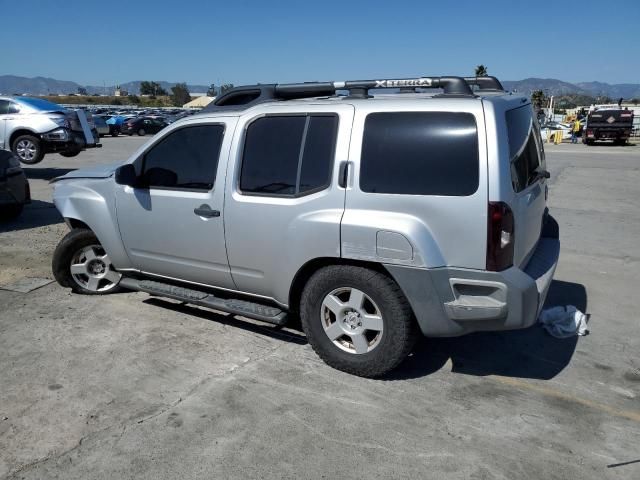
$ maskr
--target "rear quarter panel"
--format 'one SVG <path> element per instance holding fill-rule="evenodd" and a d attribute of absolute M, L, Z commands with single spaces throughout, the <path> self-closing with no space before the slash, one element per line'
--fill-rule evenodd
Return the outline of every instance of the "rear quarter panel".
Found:
<path fill-rule="evenodd" d="M 347 258 L 426 268 L 449 266 L 472 268 L 484 268 L 486 260 L 487 202 L 487 146 L 484 115 L 481 101 L 466 99 L 434 99 L 393 103 L 375 102 L 361 105 L 355 116 L 349 159 L 352 164 L 353 171 L 349 178 L 345 213 L 342 221 L 341 238 L 342 256 Z M 475 118 L 478 133 L 479 183 L 478 188 L 471 196 L 410 195 L 367 193 L 361 190 L 359 184 L 363 135 L 367 115 L 377 111 L 417 112 L 458 112 L 471 113 Z M 391 239 L 397 250 L 396 254 L 385 248 L 380 248 L 380 234 L 386 239 Z M 398 167 L 390 164 L 389 169 Z"/>

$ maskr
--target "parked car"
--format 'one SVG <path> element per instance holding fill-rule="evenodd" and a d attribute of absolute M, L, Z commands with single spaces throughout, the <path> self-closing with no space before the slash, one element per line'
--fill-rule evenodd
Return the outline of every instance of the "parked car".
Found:
<path fill-rule="evenodd" d="M 0 220 L 9 220 L 17 217 L 22 212 L 24 205 L 31 202 L 29 183 L 21 167 L 18 157 L 12 152 L 8 150 L 0 150 Z"/>
<path fill-rule="evenodd" d="M 546 209 L 548 174 L 539 131 L 528 96 L 505 93 L 496 78 L 435 77 L 431 78 L 237 87 L 220 96 L 204 113 L 173 123 L 122 164 L 74 171 L 54 180 L 54 203 L 72 230 L 60 241 L 52 259 L 56 281 L 80 294 L 105 294 L 123 288 L 147 292 L 283 326 L 289 316 L 300 316 L 308 341 L 321 358 L 335 368 L 366 377 L 380 376 L 398 365 L 411 350 L 420 333 L 429 336 L 455 336 L 477 331 L 525 328 L 534 324 L 545 300 L 559 257 L 558 227 Z M 369 88 L 442 87 L 442 93 L 433 97 L 425 93 L 369 96 Z M 349 89 L 349 96 L 335 97 L 336 91 Z"/>
<path fill-rule="evenodd" d="M 0 148 L 9 149 L 14 152 L 22 163 L 29 164 L 35 164 L 41 161 L 46 153 L 55 152 L 67 157 L 74 157 L 86 148 L 101 147 L 97 132 L 82 110 L 68 110 L 54 103 L 39 98 L 19 97 L 0 97 Z"/>
<path fill-rule="evenodd" d="M 168 125 L 164 120 L 164 119 L 148 117 L 137 117 L 125 121 L 121 126 L 121 133 L 129 135 L 136 134 L 140 136 L 143 136 L 149 133 L 154 134 L 158 132 Z"/>
<path fill-rule="evenodd" d="M 106 122 L 101 116 L 97 115 L 93 115 L 92 117 L 95 127 L 96 131 L 98 132 L 99 136 L 104 136 L 112 133 L 109 126 Z"/>

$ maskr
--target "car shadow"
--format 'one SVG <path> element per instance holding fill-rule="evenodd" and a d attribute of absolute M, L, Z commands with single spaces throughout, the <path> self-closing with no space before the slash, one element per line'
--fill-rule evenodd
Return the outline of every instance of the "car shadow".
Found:
<path fill-rule="evenodd" d="M 14 220 L 0 222 L 0 233 L 6 232 L 17 231 L 41 227 L 54 224 L 62 223 L 63 219 L 53 203 L 39 200 L 33 200 L 30 204 L 25 205 L 24 209 L 20 215 Z"/>
<path fill-rule="evenodd" d="M 65 175 L 70 172 L 76 169 L 64 168 L 53 168 L 31 167 L 27 167 L 23 166 L 23 170 L 28 179 L 41 180 L 46 180 L 48 181 L 54 178 Z"/>
<path fill-rule="evenodd" d="M 549 380 L 556 376 L 569 364 L 576 348 L 578 336 L 560 339 L 551 336 L 537 323 L 527 329 L 498 332 L 481 332 L 453 338 L 423 338 L 408 359 L 397 369 L 384 378 L 390 380 L 398 380 L 422 377 L 442 369 L 450 359 L 452 372 L 478 376 L 495 375 L 511 377 Z M 544 308 L 563 305 L 573 305 L 585 313 L 587 306 L 587 292 L 582 284 L 553 280 Z"/>
<path fill-rule="evenodd" d="M 400 380 L 424 377 L 442 369 L 450 359 L 452 372 L 478 376 L 495 375 L 546 380 L 555 377 L 569 364 L 576 348 L 578 336 L 558 340 L 547 333 L 538 323 L 528 329 L 499 332 L 481 332 L 453 338 L 421 338 L 413 352 L 402 365 L 386 376 L 382 380 Z M 292 318 L 286 328 L 254 323 L 239 319 L 230 314 L 224 314 L 157 297 L 144 300 L 149 304 L 220 323 L 276 339 L 303 345 L 308 343 L 296 318 Z M 573 305 L 583 312 L 587 310 L 587 294 L 584 286 L 576 283 L 553 280 L 544 308 L 562 305 Z"/>

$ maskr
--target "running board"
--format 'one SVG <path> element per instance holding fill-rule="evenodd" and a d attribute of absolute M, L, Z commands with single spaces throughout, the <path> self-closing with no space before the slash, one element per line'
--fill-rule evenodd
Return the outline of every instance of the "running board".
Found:
<path fill-rule="evenodd" d="M 188 303 L 254 319 L 280 326 L 285 325 L 287 321 L 287 312 L 275 307 L 234 298 L 230 299 L 219 298 L 209 293 L 150 280 L 138 280 L 133 278 L 123 277 L 119 285 L 127 289 L 145 292 L 154 295 L 170 298 Z"/>

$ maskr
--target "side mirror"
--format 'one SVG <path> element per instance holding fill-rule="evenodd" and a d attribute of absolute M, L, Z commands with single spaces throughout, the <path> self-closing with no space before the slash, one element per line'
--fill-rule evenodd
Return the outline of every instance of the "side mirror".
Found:
<path fill-rule="evenodd" d="M 122 185 L 133 187 L 137 186 L 138 178 L 133 164 L 125 164 L 116 169 L 115 174 L 115 180 L 117 184 Z"/>

